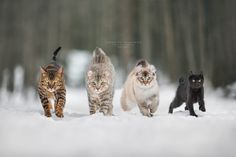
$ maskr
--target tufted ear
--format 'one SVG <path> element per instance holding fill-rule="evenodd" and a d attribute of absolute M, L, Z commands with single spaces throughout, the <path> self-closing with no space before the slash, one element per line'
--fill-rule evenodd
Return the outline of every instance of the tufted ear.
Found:
<path fill-rule="evenodd" d="M 150 65 L 151 72 L 156 73 L 157 70 L 154 65 Z"/>
<path fill-rule="evenodd" d="M 46 69 L 45 71 L 44 67 L 40 66 L 40 71 L 42 74 L 46 73 Z"/>
<path fill-rule="evenodd" d="M 93 74 L 93 73 L 90 69 L 87 73 L 88 80 L 89 79 L 91 79 Z"/>

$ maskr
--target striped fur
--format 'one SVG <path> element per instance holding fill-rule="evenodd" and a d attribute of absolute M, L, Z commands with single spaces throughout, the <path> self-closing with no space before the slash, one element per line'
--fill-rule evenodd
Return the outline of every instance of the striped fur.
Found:
<path fill-rule="evenodd" d="M 56 56 L 58 52 L 60 49 L 60 47 L 54 51 L 52 61 L 51 63 L 44 67 L 41 67 L 41 72 L 40 79 L 38 85 L 38 91 L 39 95 L 44 111 L 45 116 L 48 117 L 52 117 L 50 109 L 52 109 L 53 104 L 56 116 L 61 118 L 64 117 L 63 112 L 66 100 L 66 93 L 64 75 L 62 66 L 58 65 L 56 62 Z"/>
<path fill-rule="evenodd" d="M 115 72 L 114 68 L 109 58 L 101 48 L 96 48 L 94 51 L 92 60 L 87 73 L 86 78 L 86 85 L 88 96 L 89 106 L 90 110 L 90 114 L 95 114 L 97 110 L 98 111 L 101 112 L 105 115 L 112 115 L 113 113 L 113 105 L 112 103 L 114 94 Z"/>

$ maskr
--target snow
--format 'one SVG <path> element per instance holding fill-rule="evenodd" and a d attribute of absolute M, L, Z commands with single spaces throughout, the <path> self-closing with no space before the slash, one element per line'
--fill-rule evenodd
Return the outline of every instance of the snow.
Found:
<path fill-rule="evenodd" d="M 197 118 L 190 116 L 188 112 L 184 110 L 184 106 L 174 111 L 173 115 L 167 114 L 169 105 L 175 93 L 175 85 L 160 85 L 160 105 L 154 117 L 150 118 L 142 116 L 137 108 L 127 113 L 122 111 L 120 105 L 119 101 L 121 93 L 121 89 L 117 89 L 115 93 L 114 104 L 114 112 L 115 116 L 110 117 L 106 117 L 99 113 L 91 116 L 89 114 L 87 96 L 85 89 L 67 89 L 67 101 L 65 109 L 65 116 L 62 120 L 56 117 L 46 118 L 43 114 L 41 105 L 38 98 L 34 99 L 34 90 L 30 90 L 28 96 L 23 96 L 19 93 L 10 94 L 5 91 L 1 92 L 0 103 L 0 157 L 15 156 L 81 156 L 85 157 L 90 156 L 106 157 L 127 156 L 164 156 L 187 157 L 191 156 L 218 157 L 223 156 L 232 157 L 236 155 L 236 100 L 219 97 L 216 92 L 209 89 L 206 92 L 206 113 L 200 112 L 195 104 L 196 113 L 200 116 Z"/>
<path fill-rule="evenodd" d="M 66 61 L 67 65 L 66 70 L 65 70 L 69 85 L 74 86 L 78 86 L 84 83 L 84 76 L 86 72 L 84 72 L 88 69 L 86 67 L 88 66 L 91 59 L 91 55 L 88 51 L 84 50 L 70 50 L 70 51 L 66 53 L 70 54 L 66 57 Z M 77 68 L 80 67 L 82 68 Z"/>

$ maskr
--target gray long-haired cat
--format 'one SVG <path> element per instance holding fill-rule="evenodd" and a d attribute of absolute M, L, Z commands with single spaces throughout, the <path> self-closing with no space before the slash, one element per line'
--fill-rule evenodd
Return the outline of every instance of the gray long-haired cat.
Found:
<path fill-rule="evenodd" d="M 90 114 L 95 114 L 97 110 L 105 115 L 112 115 L 113 105 L 112 103 L 114 94 L 115 73 L 114 67 L 111 62 L 109 58 L 102 49 L 97 47 L 94 51 L 93 53 L 93 57 L 88 69 L 86 77 L 86 85 L 88 96 L 89 106 L 90 110 Z"/>

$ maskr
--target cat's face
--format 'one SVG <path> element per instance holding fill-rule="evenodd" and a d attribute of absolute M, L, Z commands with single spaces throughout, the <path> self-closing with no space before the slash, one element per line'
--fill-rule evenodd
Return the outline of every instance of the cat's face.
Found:
<path fill-rule="evenodd" d="M 98 94 L 103 92 L 107 90 L 109 87 L 109 76 L 110 74 L 106 71 L 94 71 L 90 70 L 89 72 L 88 70 L 87 77 L 87 82 L 88 88 L 91 89 L 89 90 Z"/>
<path fill-rule="evenodd" d="M 203 74 L 192 74 L 192 72 L 189 76 L 188 80 L 189 79 L 190 88 L 191 87 L 193 89 L 198 89 L 203 87 L 204 79 L 204 78 Z"/>
<path fill-rule="evenodd" d="M 63 74 L 63 69 L 62 67 L 58 69 L 58 71 L 54 72 L 56 71 L 48 71 L 45 69 L 41 67 L 41 84 L 43 88 L 50 92 L 53 92 L 57 90 L 61 87 Z"/>
<path fill-rule="evenodd" d="M 143 87 L 148 87 L 152 86 L 156 79 L 156 70 L 154 66 L 152 65 L 148 65 L 150 66 L 144 67 L 138 66 L 136 69 L 136 80 L 138 84 L 139 85 Z"/>

